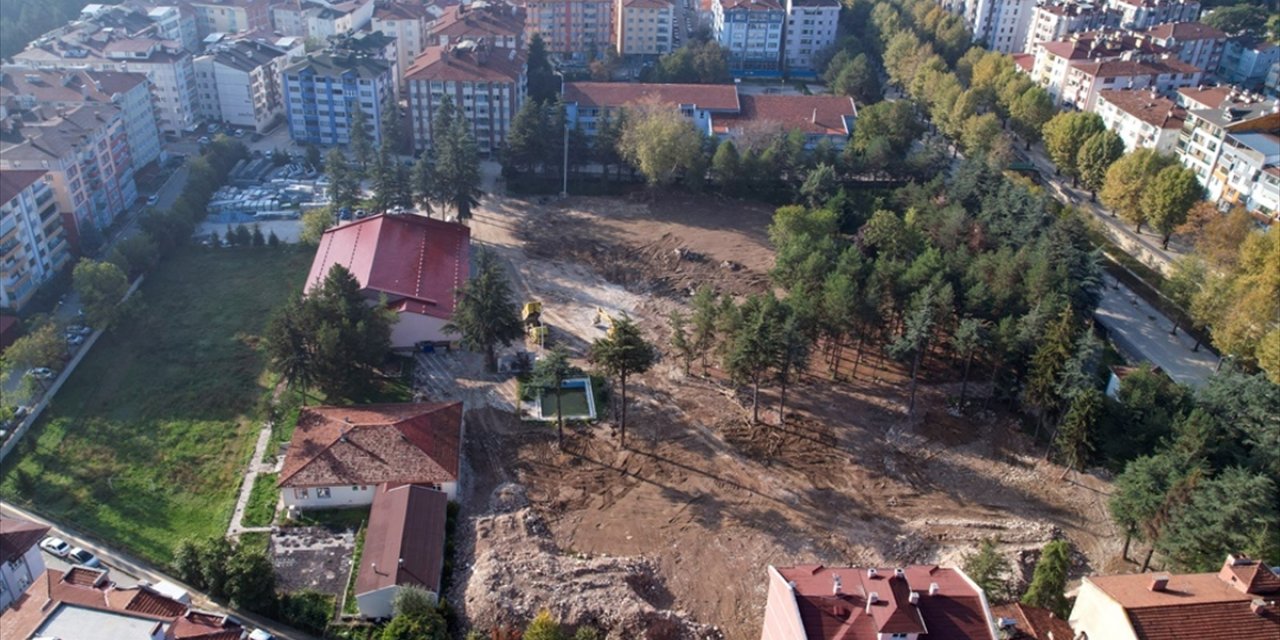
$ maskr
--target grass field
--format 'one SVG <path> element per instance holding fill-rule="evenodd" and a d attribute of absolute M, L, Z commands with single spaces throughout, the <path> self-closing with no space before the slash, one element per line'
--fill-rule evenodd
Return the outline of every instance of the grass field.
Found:
<path fill-rule="evenodd" d="M 278 478 L 278 474 L 271 473 L 258 475 L 251 490 L 250 496 L 242 518 L 242 525 L 246 527 L 264 527 L 270 525 L 274 517 L 279 495 L 279 491 L 276 485 Z"/>
<path fill-rule="evenodd" d="M 259 338 L 271 313 L 292 293 L 301 289 L 311 257 L 308 252 L 285 249 L 244 249 L 184 252 L 167 259 L 141 288 L 141 306 L 101 339 L 61 391 L 40 422 L 5 463 L 0 490 L 2 498 L 32 505 L 36 510 L 155 562 L 168 562 L 173 547 L 181 538 L 222 534 L 230 519 L 242 471 L 251 453 L 267 382 Z"/>

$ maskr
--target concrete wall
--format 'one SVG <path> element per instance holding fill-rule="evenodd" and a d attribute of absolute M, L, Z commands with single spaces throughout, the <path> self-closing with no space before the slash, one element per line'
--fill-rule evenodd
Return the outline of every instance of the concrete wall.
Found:
<path fill-rule="evenodd" d="M 1087 634 L 1087 638 L 1105 638 L 1109 640 L 1137 640 L 1123 607 L 1090 582 L 1086 576 L 1081 584 L 1075 604 L 1068 618 L 1069 624 L 1077 634 Z"/>
<path fill-rule="evenodd" d="M 303 510 L 316 509 L 330 509 L 371 505 L 376 489 L 376 485 L 339 485 L 341 486 L 300 488 L 284 487 L 280 489 L 285 508 L 296 507 Z M 451 501 L 457 499 L 457 482 L 451 482 L 440 485 L 439 490 L 443 491 Z M 321 489 L 328 488 L 328 498 L 320 498 Z"/>
<path fill-rule="evenodd" d="M 424 341 L 440 342 L 457 339 L 457 334 L 447 334 L 442 330 L 447 320 L 421 314 L 407 312 L 398 314 L 398 320 L 392 328 L 391 343 L 393 349 L 412 349 L 417 342 Z"/>
<path fill-rule="evenodd" d="M 793 592 L 787 581 L 777 571 L 772 565 L 767 568 L 768 579 L 767 598 L 761 640 L 805 640 L 807 637 Z"/>

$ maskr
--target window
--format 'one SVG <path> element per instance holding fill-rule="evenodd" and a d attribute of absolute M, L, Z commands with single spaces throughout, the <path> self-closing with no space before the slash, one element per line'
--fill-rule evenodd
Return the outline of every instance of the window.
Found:
<path fill-rule="evenodd" d="M 329 499 L 331 496 L 331 492 L 330 488 L 326 487 L 319 487 L 316 491 L 317 498 L 322 499 Z"/>
<path fill-rule="evenodd" d="M 295 488 L 294 493 L 295 499 L 304 500 L 309 499 L 309 489 L 305 488 Z"/>

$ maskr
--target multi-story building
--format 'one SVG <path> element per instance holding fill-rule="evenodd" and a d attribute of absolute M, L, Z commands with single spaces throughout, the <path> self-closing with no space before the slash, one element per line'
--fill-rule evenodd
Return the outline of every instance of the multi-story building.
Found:
<path fill-rule="evenodd" d="M 1163 23 L 1192 22 L 1198 20 L 1202 5 L 1196 0 L 1106 0 L 1108 8 L 1117 15 L 1112 26 L 1132 30 L 1143 30 Z"/>
<path fill-rule="evenodd" d="M 182 0 L 194 12 L 198 35 L 201 39 L 213 33 L 238 33 L 269 32 L 272 26 L 270 8 L 273 0 Z"/>
<path fill-rule="evenodd" d="M 1040 43 L 1036 48 L 1031 73 L 1032 79 L 1046 89 L 1060 106 L 1066 101 L 1068 82 L 1073 70 L 1080 65 L 1110 61 L 1154 61 L 1171 54 L 1169 50 L 1131 32 L 1105 30 L 1101 31 L 1076 33 L 1063 40 Z M 1120 85 L 1105 88 L 1126 88 Z"/>
<path fill-rule="evenodd" d="M 841 6 L 840 0 L 787 0 L 784 39 L 785 62 L 788 72 L 794 73 L 817 72 L 815 58 L 835 43 Z"/>
<path fill-rule="evenodd" d="M 1034 10 L 1029 32 L 1026 39 L 1024 50 L 1034 52 L 1038 44 L 1065 39 L 1075 33 L 1100 30 L 1108 26 L 1112 14 L 1103 5 L 1074 2 L 1070 0 L 1058 0 L 1037 5 Z"/>
<path fill-rule="evenodd" d="M 446 7 L 443 12 L 428 28 L 427 45 L 451 45 L 467 40 L 497 48 L 523 49 L 525 45 L 526 12 L 524 8 L 502 3 L 468 5 L 461 3 Z"/>
<path fill-rule="evenodd" d="M 276 32 L 282 35 L 305 37 L 318 45 L 323 45 L 329 38 L 348 34 L 363 28 L 371 22 L 375 7 L 374 0 L 350 0 L 340 3 L 329 3 L 322 0 L 287 0 L 272 4 L 270 11 L 271 20 Z"/>
<path fill-rule="evenodd" d="M 1106 90 L 1099 92 L 1095 113 L 1101 117 L 1106 127 L 1117 134 L 1124 141 L 1126 150 L 1150 149 L 1171 155 L 1176 149 L 1178 140 L 1186 115 L 1185 111 L 1172 100 L 1150 90 L 1127 90 Z"/>
<path fill-rule="evenodd" d="M 58 273 L 71 256 L 61 215 L 46 171 L 39 169 L 0 172 L 0 307 L 20 310 L 41 285 Z M 5 589 L 0 588 L 0 606 L 8 606 L 4 601 Z M 15 592 L 20 592 L 23 585 L 19 585 Z"/>
<path fill-rule="evenodd" d="M 31 110 L 41 105 L 55 108 L 70 108 L 82 104 L 113 104 L 121 110 L 128 140 L 133 169 L 137 171 L 146 165 L 161 158 L 162 152 L 159 130 L 146 76 L 135 73 L 103 71 L 55 71 L 2 67 L 0 71 L 0 103 L 13 105 L 14 110 Z"/>
<path fill-rule="evenodd" d="M 975 0 L 964 5 L 963 17 L 974 35 L 975 41 L 983 43 L 989 49 L 1003 53 L 1018 53 L 1025 50 L 1027 37 L 1035 14 L 1036 0 Z"/>
<path fill-rule="evenodd" d="M 427 28 L 432 18 L 426 9 L 426 5 L 390 0 L 377 4 L 372 15 L 371 30 L 394 39 L 396 51 L 397 82 L 402 85 L 404 80 L 404 74 L 417 56 L 425 48 L 427 41 Z"/>
<path fill-rule="evenodd" d="M 1179 92 L 1179 102 L 1187 109 L 1187 118 L 1178 140 L 1178 154 L 1180 161 L 1194 172 L 1201 183 L 1207 187 L 1217 179 L 1220 185 L 1227 172 L 1219 172 L 1219 164 L 1229 133 L 1259 131 L 1259 123 L 1264 125 L 1271 121 L 1265 118 L 1276 109 L 1277 103 L 1251 94 L 1243 94 L 1223 87 L 1208 90 L 1184 89 Z"/>
<path fill-rule="evenodd" d="M 1200 85 L 1204 79 L 1202 70 L 1174 58 L 1158 60 L 1120 60 L 1086 61 L 1072 64 L 1068 72 L 1066 83 L 1059 95 L 1063 104 L 1087 111 L 1095 111 L 1099 92 L 1111 89 L 1149 89 L 1161 94 L 1170 95 L 1179 88 Z"/>
<path fill-rule="evenodd" d="M 377 57 L 324 52 L 307 55 L 287 65 L 282 73 L 286 115 L 291 136 L 295 142 L 323 145 L 344 145 L 350 143 L 350 124 L 355 108 L 363 112 L 367 130 L 375 144 L 380 143 L 384 117 L 382 106 L 388 95 L 394 95 L 395 76 L 392 63 Z"/>
<path fill-rule="evenodd" d="M 1271 66 L 1280 61 L 1280 45 L 1264 40 L 1235 38 L 1228 41 L 1225 45 L 1218 70 L 1218 74 L 1222 80 L 1246 89 L 1256 89 L 1264 85 Z"/>
<path fill-rule="evenodd" d="M 1227 42 L 1226 34 L 1208 25 L 1198 22 L 1183 22 L 1162 24 L 1149 28 L 1146 32 L 1153 42 L 1174 52 L 1180 60 L 1197 67 L 1208 73 L 1216 72 L 1220 64 L 1222 54 Z"/>
<path fill-rule="evenodd" d="M 138 0 L 129 3 L 125 6 L 106 4 L 88 4 L 81 11 L 78 20 L 92 22 L 104 28 L 110 28 L 130 37 L 146 37 L 177 42 L 190 52 L 197 52 L 201 45 L 196 24 L 195 12 L 188 6 Z"/>
<path fill-rule="evenodd" d="M 1259 184 L 1268 169 L 1280 165 L 1280 137 L 1276 134 L 1280 129 L 1280 113 L 1268 112 L 1247 121 L 1227 124 L 1219 157 L 1205 184 L 1207 198 L 1225 208 L 1237 205 L 1247 205 L 1255 190 L 1265 187 L 1265 183 Z"/>
<path fill-rule="evenodd" d="M 529 37 L 536 33 L 541 34 L 549 52 L 557 54 L 562 61 L 581 64 L 604 56 L 606 49 L 612 47 L 612 33 L 614 0 L 527 0 L 525 4 L 526 14 L 526 32 Z"/>
<path fill-rule="evenodd" d="M 195 12 L 186 6 L 159 5 L 159 6 L 143 5 L 149 7 L 146 13 L 147 17 L 157 25 L 157 34 L 161 39 L 170 40 L 180 43 L 183 48 L 192 53 L 198 52 L 200 47 L 200 40 Z"/>
<path fill-rule="evenodd" d="M 0 170 L 44 170 L 48 174 L 70 241 L 78 247 L 80 230 L 89 223 L 104 229 L 137 200 L 137 193 L 127 137 L 120 110 L 113 105 L 83 104 L 45 116 L 42 108 L 22 114 L 9 114 L 0 127 Z"/>
<path fill-rule="evenodd" d="M 618 0 L 615 8 L 614 45 L 619 55 L 660 55 L 671 51 L 673 47 L 673 34 L 675 6 L 670 0 Z"/>
<path fill-rule="evenodd" d="M 398 65 L 398 43 L 395 38 L 379 31 L 361 31 L 330 38 L 329 52 L 336 56 L 345 56 L 359 58 L 366 57 L 384 61 L 390 65 L 390 72 L 393 80 L 391 89 L 397 100 L 399 100 L 402 71 Z"/>
<path fill-rule="evenodd" d="M 773 73 L 780 70 L 785 26 L 787 13 L 779 0 L 712 0 L 712 31 L 717 41 L 728 50 L 729 66 L 735 72 Z"/>
<path fill-rule="evenodd" d="M 284 101 L 279 79 L 281 72 L 292 56 L 301 56 L 304 52 L 301 43 L 297 43 L 292 51 L 281 48 L 269 43 L 250 39 L 219 43 L 194 60 L 199 110 L 201 115 L 208 119 L 263 132 L 271 127 L 284 113 Z"/>
<path fill-rule="evenodd" d="M 1273 97 L 1280 97 L 1280 59 L 1270 65 L 1264 84 L 1264 92 Z"/>
<path fill-rule="evenodd" d="M 434 119 L 438 108 L 446 98 L 456 106 L 458 114 L 469 126 L 476 139 L 478 149 L 482 154 L 491 155 L 501 148 L 507 138 L 512 120 L 525 101 L 527 88 L 527 59 L 523 52 L 466 41 L 457 44 L 427 47 L 406 74 L 410 117 L 416 149 L 426 149 L 432 147 Z"/>
<path fill-rule="evenodd" d="M 38 544 L 51 528 L 30 521 L 0 516 L 0 612 L 7 612 L 14 603 L 23 597 L 24 593 L 46 570 L 41 550 Z M 8 201 L 9 189 L 6 187 L 0 194 Z M 9 632 L 9 625 L 4 626 Z"/>

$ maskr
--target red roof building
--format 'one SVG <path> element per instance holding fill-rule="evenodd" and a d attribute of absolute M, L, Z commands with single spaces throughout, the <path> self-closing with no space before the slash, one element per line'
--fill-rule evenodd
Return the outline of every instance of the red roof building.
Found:
<path fill-rule="evenodd" d="M 43 557 L 38 546 L 39 541 L 49 532 L 49 527 L 25 520 L 0 516 L 0 611 L 7 609 L 13 602 L 45 569 Z"/>
<path fill-rule="evenodd" d="M 331 508 L 372 504 L 378 485 L 422 484 L 442 491 L 451 499 L 456 498 L 463 419 L 462 402 L 448 403 L 412 403 L 307 407 L 302 410 L 287 450 L 278 483 L 281 488 L 286 507 L 302 509 Z"/>
<path fill-rule="evenodd" d="M 334 265 L 341 265 L 353 274 L 372 304 L 385 298 L 387 305 L 398 314 L 398 320 L 392 329 L 392 347 L 399 349 L 409 349 L 421 342 L 443 342 L 451 340 L 442 328 L 451 319 L 459 290 L 469 278 L 469 228 L 463 225 L 411 214 L 381 214 L 332 228 L 322 235 L 305 287 L 308 293 L 321 285 Z"/>
<path fill-rule="evenodd" d="M 997 628 L 1001 635 L 1001 640 L 1073 640 L 1076 636 L 1067 621 L 1057 617 L 1051 610 L 1015 603 L 991 607 L 995 619 Z"/>
<path fill-rule="evenodd" d="M 820 565 L 804 565 L 790 568 L 768 567 L 769 582 L 762 640 L 881 640 L 889 638 L 905 638 L 917 640 L 997 640 L 991 612 L 983 591 L 961 571 L 932 565 L 915 565 L 899 569 L 877 568 L 833 568 Z"/>
<path fill-rule="evenodd" d="M 1087 577 L 1083 579 L 1069 621 L 1075 632 L 1091 639 L 1118 638 L 1137 640 L 1193 639 L 1198 640 L 1276 640 L 1280 636 L 1280 578 L 1265 562 L 1231 554 L 1217 573 L 1171 575 L 1167 574 L 1141 574 Z"/>
<path fill-rule="evenodd" d="M 420 485 L 404 485 L 393 487 L 381 484 L 373 500 L 354 590 L 361 616 L 372 619 L 391 618 L 393 599 L 401 586 L 410 585 L 419 587 L 435 595 L 439 594 L 443 566 L 448 498 L 445 493 Z"/>

